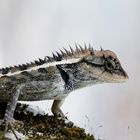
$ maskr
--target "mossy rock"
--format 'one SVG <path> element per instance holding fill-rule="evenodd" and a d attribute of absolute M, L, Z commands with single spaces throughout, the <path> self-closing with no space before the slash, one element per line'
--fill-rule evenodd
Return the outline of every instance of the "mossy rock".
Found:
<path fill-rule="evenodd" d="M 38 114 L 34 116 L 32 112 L 28 111 L 27 110 L 28 105 L 18 104 L 17 108 L 15 112 L 14 118 L 23 122 L 25 124 L 21 127 L 15 128 L 13 128 L 17 131 L 23 134 L 28 137 L 28 140 L 95 140 L 93 135 L 87 134 L 86 134 L 84 129 L 76 126 L 71 122 L 67 122 L 63 119 L 55 117 L 51 115 L 45 114 L 47 115 L 42 115 Z M 0 139 L 2 139 L 3 131 L 4 128 L 0 127 Z M 2 114 L 1 116 L 3 116 Z"/>

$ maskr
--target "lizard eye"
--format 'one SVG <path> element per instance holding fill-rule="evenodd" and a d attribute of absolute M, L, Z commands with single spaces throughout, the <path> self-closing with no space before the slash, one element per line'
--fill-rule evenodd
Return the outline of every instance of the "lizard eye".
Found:
<path fill-rule="evenodd" d="M 106 70 L 112 71 L 116 69 L 116 65 L 114 61 L 109 59 L 108 58 L 105 62 L 105 66 Z"/>

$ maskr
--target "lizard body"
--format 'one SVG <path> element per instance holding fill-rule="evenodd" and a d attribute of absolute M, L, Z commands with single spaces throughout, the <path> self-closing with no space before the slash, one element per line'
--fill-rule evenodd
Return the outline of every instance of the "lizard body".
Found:
<path fill-rule="evenodd" d="M 123 69 L 115 53 L 109 50 L 105 50 L 95 51 L 89 44 L 89 47 L 85 46 L 84 48 L 76 45 L 76 49 L 74 51 L 70 46 L 70 51 L 64 49 L 64 51 L 60 50 L 60 53 L 57 52 L 51 57 L 46 56 L 44 60 L 40 59 L 34 62 L 16 66 L 12 67 L 8 67 L 0 69 L 0 102 L 8 102 L 10 107 L 7 110 L 7 116 L 9 112 L 12 118 L 16 104 L 17 100 L 26 101 L 31 101 L 46 100 L 53 99 L 54 101 L 52 108 L 53 115 L 65 117 L 60 108 L 65 99 L 71 91 L 92 85 L 100 83 L 114 83 L 123 82 L 128 79 L 128 75 Z M 11 114 L 10 110 L 14 110 Z"/>

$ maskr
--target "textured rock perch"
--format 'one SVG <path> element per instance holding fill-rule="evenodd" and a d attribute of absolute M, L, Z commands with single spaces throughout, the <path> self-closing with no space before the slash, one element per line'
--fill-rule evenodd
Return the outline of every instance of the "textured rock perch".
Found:
<path fill-rule="evenodd" d="M 62 119 L 60 119 L 56 117 L 48 115 L 42 115 L 40 114 L 34 115 L 33 112 L 28 111 L 28 105 L 18 104 L 14 115 L 15 119 L 20 120 L 24 122 L 24 125 L 19 127 L 17 125 L 14 129 L 18 132 L 21 133 L 26 136 L 28 140 L 36 140 L 36 139 L 40 140 L 44 139 L 49 140 L 95 140 L 93 135 L 86 134 L 84 129 L 76 126 L 70 122 L 66 122 Z M 0 116 L 2 119 L 6 105 L 5 103 L 0 103 Z M 2 125 L 0 128 L 0 139 L 2 139 L 2 133 L 4 128 Z M 23 137 L 22 139 L 24 139 Z"/>

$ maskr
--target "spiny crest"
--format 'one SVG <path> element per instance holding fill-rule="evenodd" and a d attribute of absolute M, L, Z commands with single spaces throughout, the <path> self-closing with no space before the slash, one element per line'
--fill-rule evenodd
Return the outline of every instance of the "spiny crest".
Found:
<path fill-rule="evenodd" d="M 35 66 L 39 66 L 44 64 L 45 62 L 46 64 L 46 60 L 38 59 L 40 60 L 36 60 L 33 62 L 28 63 L 20 65 L 16 65 L 11 67 L 7 67 L 0 69 L 0 73 L 4 75 L 10 72 L 12 73 L 17 71 L 21 71 L 29 69 Z"/>
<path fill-rule="evenodd" d="M 64 47 L 62 51 L 60 48 L 60 52 L 61 53 L 57 52 L 54 54 L 53 52 L 53 57 L 50 57 L 46 56 L 46 61 L 49 62 L 59 61 L 64 60 L 78 58 L 82 58 L 86 56 L 91 54 L 94 55 L 95 53 L 93 49 L 89 43 L 89 46 L 86 45 L 86 43 L 84 47 L 83 47 L 80 45 L 75 44 L 75 50 L 69 45 L 70 50 L 65 49 Z"/>
<path fill-rule="evenodd" d="M 89 45 L 88 47 L 85 43 L 85 46 L 83 47 L 80 45 L 75 44 L 75 49 L 72 49 L 71 45 L 70 47 L 69 45 L 70 49 L 71 50 L 68 50 L 64 48 L 63 49 L 65 50 L 60 50 L 60 54 L 59 52 L 53 53 L 53 56 L 52 57 L 48 56 L 46 56 L 44 60 L 42 59 L 36 60 L 33 62 L 28 63 L 20 65 L 16 65 L 11 67 L 7 67 L 0 69 L 0 74 L 5 75 L 9 74 L 10 73 L 14 73 L 20 71 L 28 70 L 32 68 L 39 67 L 43 66 L 43 64 L 49 64 L 53 66 L 60 64 L 70 63 L 74 63 L 77 62 L 84 57 L 88 55 L 92 54 L 92 55 L 96 53 L 94 51 L 90 44 Z"/>

